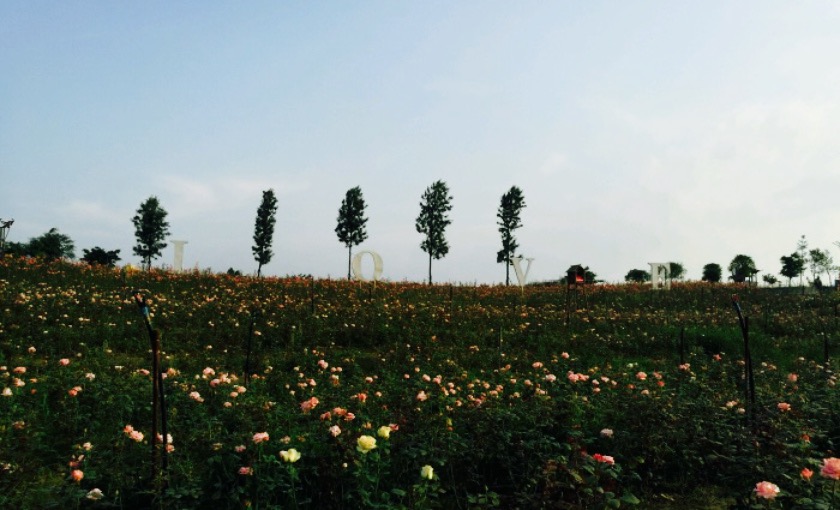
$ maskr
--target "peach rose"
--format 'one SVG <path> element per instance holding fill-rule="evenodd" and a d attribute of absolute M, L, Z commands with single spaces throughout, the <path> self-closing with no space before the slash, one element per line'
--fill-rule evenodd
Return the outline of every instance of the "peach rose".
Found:
<path fill-rule="evenodd" d="M 840 480 L 840 458 L 831 457 L 831 458 L 824 459 L 820 474 L 824 477 L 835 480 Z"/>

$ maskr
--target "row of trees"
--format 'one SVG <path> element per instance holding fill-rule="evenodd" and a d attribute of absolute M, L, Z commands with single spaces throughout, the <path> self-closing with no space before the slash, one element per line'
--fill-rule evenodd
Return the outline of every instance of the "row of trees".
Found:
<path fill-rule="evenodd" d="M 452 223 L 449 217 L 453 199 L 445 182 L 438 180 L 427 188 L 421 196 L 420 211 L 415 223 L 416 230 L 424 236 L 420 248 L 429 255 L 428 282 L 432 283 L 432 260 L 444 257 L 450 250 L 445 235 L 446 227 Z M 167 245 L 164 241 L 170 232 L 166 213 L 156 196 L 151 196 L 141 204 L 132 220 L 137 241 L 132 252 L 141 258 L 144 269 L 149 269 L 153 260 L 159 256 Z M 510 284 L 510 265 L 519 247 L 513 232 L 522 227 L 521 212 L 526 206 L 522 190 L 514 185 L 502 196 L 497 213 L 497 223 L 501 238 L 501 248 L 497 253 L 497 263 L 505 263 L 505 284 Z M 808 250 L 808 242 L 803 234 L 798 242 L 795 251 L 780 258 L 781 268 L 779 274 L 788 279 L 788 286 L 798 276 L 802 285 L 806 267 L 810 269 L 814 286 L 823 286 L 819 274 L 825 274 L 830 282 L 832 271 L 839 270 L 829 252 L 818 248 Z M 348 280 L 351 276 L 352 249 L 367 239 L 365 211 L 366 207 L 361 188 L 357 186 L 347 191 L 339 209 L 335 231 L 339 240 L 348 250 Z M 273 258 L 273 236 L 276 223 L 277 199 L 272 188 L 263 192 L 256 216 L 252 252 L 258 265 L 257 276 L 261 276 L 261 268 Z M 25 243 L 9 243 L 6 253 L 44 258 L 50 260 L 75 257 L 73 239 L 52 227 L 48 232 Z M 752 281 L 759 272 L 751 256 L 740 254 L 734 257 L 728 267 L 730 280 L 737 282 Z M 92 264 L 114 266 L 120 259 L 118 250 L 106 250 L 97 246 L 89 250 L 84 248 L 82 260 Z M 703 266 L 702 281 L 721 282 L 723 268 L 715 262 Z M 642 269 L 631 269 L 625 276 L 626 282 L 643 282 L 651 280 L 651 273 Z M 680 263 L 670 261 L 668 277 L 677 281 L 684 277 L 686 268 Z M 779 282 L 774 275 L 767 273 L 762 279 L 771 286 Z"/>
<path fill-rule="evenodd" d="M 416 231 L 424 236 L 420 248 L 429 255 L 428 282 L 432 283 L 432 261 L 448 255 L 449 247 L 445 234 L 446 228 L 452 223 L 449 217 L 453 198 L 446 183 L 439 180 L 428 187 L 421 196 L 420 211 L 415 223 Z M 157 198 L 153 196 L 141 204 L 133 220 L 138 243 L 134 248 L 134 253 L 143 258 L 143 265 L 147 270 L 166 245 L 163 241 L 169 233 L 166 212 L 160 205 Z M 347 191 L 339 209 L 335 231 L 339 240 L 348 250 L 348 280 L 351 276 L 352 249 L 367 239 L 366 225 L 368 220 L 365 214 L 366 204 L 360 187 L 356 186 Z M 521 188 L 514 186 L 503 195 L 497 213 L 499 230 L 503 247 L 497 253 L 497 262 L 506 264 L 506 284 L 510 284 L 510 262 L 519 246 L 513 232 L 522 226 L 520 215 L 526 205 Z M 273 235 L 276 222 L 277 199 L 272 188 L 263 192 L 261 204 L 258 208 L 255 223 L 252 251 L 258 266 L 256 275 L 260 276 L 262 267 L 270 262 L 273 256 Z"/>
<path fill-rule="evenodd" d="M 453 198 L 446 183 L 439 180 L 427 188 L 421 197 L 420 212 L 415 222 L 416 231 L 424 236 L 420 246 L 422 250 L 428 254 L 428 282 L 432 283 L 432 261 L 444 257 L 449 251 L 449 245 L 445 236 L 446 227 L 451 224 L 448 213 L 451 211 Z M 348 190 L 340 206 L 335 231 L 339 240 L 348 250 L 348 280 L 351 276 L 352 248 L 367 239 L 365 210 L 366 206 L 361 189 L 357 186 Z M 514 186 L 503 195 L 497 214 L 502 243 L 502 248 L 497 254 L 497 262 L 506 264 L 506 286 L 510 283 L 510 262 L 519 247 L 513 232 L 522 226 L 520 215 L 525 203 L 521 188 Z"/>
<path fill-rule="evenodd" d="M 802 286 L 806 267 L 810 270 L 812 276 L 811 280 L 815 286 L 819 287 L 823 285 L 819 274 L 825 274 L 829 283 L 831 282 L 831 272 L 840 270 L 840 267 L 836 266 L 829 251 L 817 248 L 809 249 L 807 240 L 803 234 L 798 243 L 796 251 L 780 258 L 781 268 L 779 275 L 788 278 L 788 286 L 792 285 L 792 279 L 799 277 Z M 755 277 L 760 271 L 756 266 L 754 261 L 749 255 L 739 254 L 734 257 L 727 268 L 730 273 L 729 279 L 735 282 L 753 281 Z M 703 266 L 702 280 L 715 283 L 721 281 L 723 273 L 722 267 L 716 263 L 710 263 Z M 643 282 L 652 280 L 649 272 L 641 269 L 632 269 L 625 276 L 625 282 Z M 670 262 L 670 279 L 682 279 L 685 271 L 680 263 Z M 768 273 L 763 276 L 763 280 L 770 285 L 774 285 L 779 282 L 775 275 Z M 835 243 L 839 248 L 840 243 Z"/>

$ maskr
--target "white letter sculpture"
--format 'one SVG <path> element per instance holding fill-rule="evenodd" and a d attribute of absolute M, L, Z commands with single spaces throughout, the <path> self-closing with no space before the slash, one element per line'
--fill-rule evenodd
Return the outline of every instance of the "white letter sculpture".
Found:
<path fill-rule="evenodd" d="M 652 288 L 657 289 L 663 288 L 670 289 L 670 264 L 666 263 L 649 263 L 651 270 L 651 278 Z"/>
<path fill-rule="evenodd" d="M 183 268 L 183 257 L 184 245 L 187 244 L 187 241 L 177 240 L 171 240 L 174 248 L 174 257 L 173 270 L 176 272 L 182 272 Z"/>
<path fill-rule="evenodd" d="M 375 282 L 379 281 L 383 268 L 383 261 L 379 254 L 373 251 L 365 250 L 366 251 L 361 251 L 354 255 L 352 262 L 352 272 L 356 280 L 363 281 L 369 281 L 362 273 L 362 259 L 363 255 L 368 254 L 372 257 L 374 264 L 373 281 Z"/>
<path fill-rule="evenodd" d="M 528 274 L 530 270 L 531 264 L 534 258 L 526 258 L 527 264 L 524 275 L 520 264 L 524 257 L 514 257 L 510 259 L 510 260 L 514 268 L 517 279 L 519 284 L 522 289 L 526 283 Z"/>

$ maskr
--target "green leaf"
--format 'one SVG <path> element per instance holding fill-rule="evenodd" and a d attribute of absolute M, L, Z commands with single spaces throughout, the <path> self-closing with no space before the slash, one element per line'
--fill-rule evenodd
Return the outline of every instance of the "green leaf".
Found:
<path fill-rule="evenodd" d="M 636 497 L 633 494 L 627 493 L 620 498 L 622 502 L 626 503 L 630 505 L 636 505 L 640 504 L 641 501 Z"/>

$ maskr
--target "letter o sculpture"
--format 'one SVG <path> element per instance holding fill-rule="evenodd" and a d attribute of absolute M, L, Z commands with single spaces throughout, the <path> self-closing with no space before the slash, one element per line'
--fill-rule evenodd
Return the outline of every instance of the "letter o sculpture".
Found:
<path fill-rule="evenodd" d="M 362 273 L 362 259 L 363 255 L 368 254 L 372 257 L 374 264 L 373 282 L 379 281 L 383 268 L 383 261 L 380 255 L 373 251 L 366 250 L 356 253 L 352 260 L 352 272 L 356 280 L 365 281 L 369 281 Z"/>

